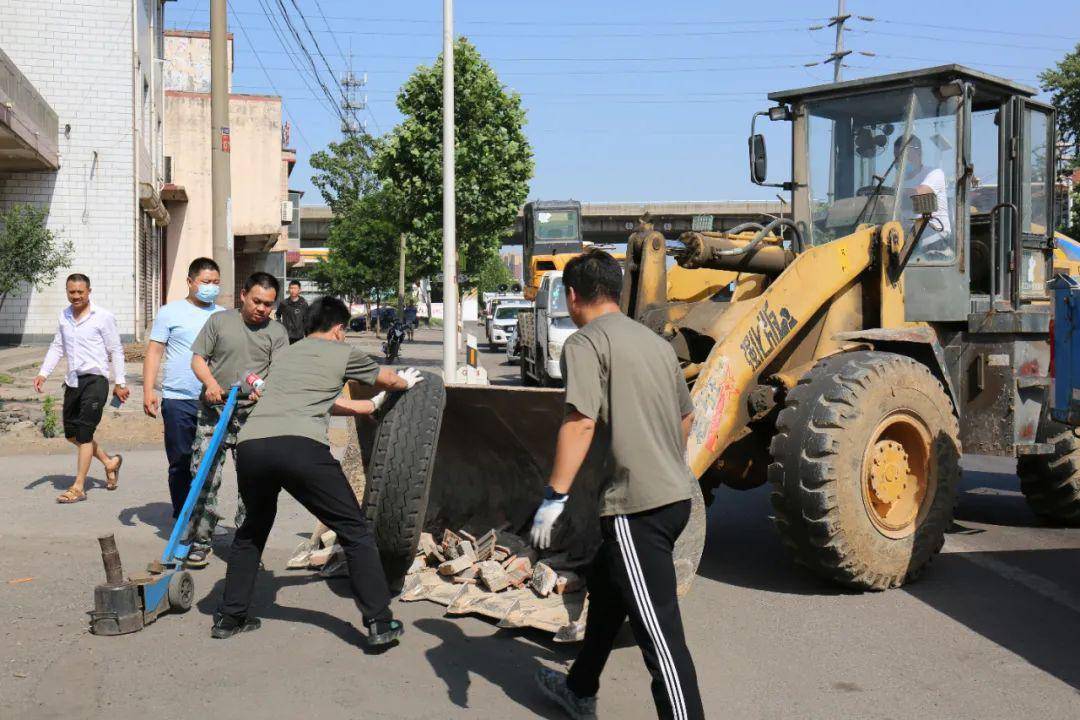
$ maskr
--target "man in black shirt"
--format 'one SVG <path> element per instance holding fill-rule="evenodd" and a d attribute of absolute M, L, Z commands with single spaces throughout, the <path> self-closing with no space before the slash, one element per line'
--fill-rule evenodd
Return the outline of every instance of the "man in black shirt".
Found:
<path fill-rule="evenodd" d="M 308 303 L 300 294 L 300 282 L 296 280 L 289 281 L 288 290 L 289 296 L 279 304 L 275 317 L 284 325 L 287 331 L 290 345 L 305 337 L 305 317 L 308 307 Z"/>

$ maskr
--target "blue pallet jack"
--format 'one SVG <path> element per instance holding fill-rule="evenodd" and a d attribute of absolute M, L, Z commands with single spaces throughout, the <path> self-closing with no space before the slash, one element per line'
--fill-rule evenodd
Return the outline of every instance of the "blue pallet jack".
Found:
<path fill-rule="evenodd" d="M 107 582 L 94 588 L 94 608 L 90 613 L 90 631 L 97 635 L 119 635 L 137 631 L 156 620 L 158 616 L 170 610 L 185 612 L 192 606 L 194 598 L 194 582 L 190 573 L 182 568 L 191 548 L 182 539 L 197 500 L 223 444 L 229 422 L 236 408 L 240 387 L 234 384 L 230 391 L 206 452 L 193 479 L 189 492 L 160 559 L 149 563 L 147 575 L 125 580 L 114 536 L 110 534 L 98 538 Z"/>

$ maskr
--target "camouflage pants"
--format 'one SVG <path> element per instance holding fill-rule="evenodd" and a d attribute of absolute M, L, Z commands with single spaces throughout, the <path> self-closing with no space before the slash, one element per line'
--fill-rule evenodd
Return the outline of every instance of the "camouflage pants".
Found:
<path fill-rule="evenodd" d="M 223 517 L 217 512 L 217 498 L 221 483 L 226 448 L 235 453 L 236 438 L 250 411 L 250 407 L 237 408 L 229 422 L 222 447 L 215 459 L 193 509 L 183 541 L 193 547 L 206 548 L 211 547 L 214 529 Z M 207 451 L 216 426 L 220 418 L 220 408 L 201 406 L 198 417 L 195 439 L 193 446 L 191 473 L 194 478 Z M 238 494 L 235 526 L 240 527 L 246 515 L 243 503 Z"/>

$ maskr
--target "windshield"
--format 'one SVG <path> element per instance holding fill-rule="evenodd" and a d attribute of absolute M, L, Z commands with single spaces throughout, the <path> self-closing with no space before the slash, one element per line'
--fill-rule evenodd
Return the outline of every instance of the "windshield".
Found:
<path fill-rule="evenodd" d="M 807 103 L 810 198 L 812 217 L 811 244 L 821 244 L 854 232 L 859 224 L 900 220 L 910 235 L 917 217 L 912 208 L 911 195 L 933 193 L 937 198 L 937 208 L 909 262 L 949 264 L 955 260 L 955 209 L 957 124 L 958 98 L 940 98 L 932 88 L 911 88 Z"/>
<path fill-rule="evenodd" d="M 550 315 L 559 314 L 568 314 L 568 309 L 565 289 L 561 277 L 553 280 L 551 284 L 550 301 L 548 311 Z"/>
<path fill-rule="evenodd" d="M 510 320 L 515 319 L 522 307 L 514 306 L 501 306 L 496 309 L 494 316 L 495 320 Z"/>
<path fill-rule="evenodd" d="M 536 220 L 535 227 L 535 235 L 538 240 L 572 240 L 578 238 L 578 213 L 574 210 L 537 210 L 535 216 Z"/>

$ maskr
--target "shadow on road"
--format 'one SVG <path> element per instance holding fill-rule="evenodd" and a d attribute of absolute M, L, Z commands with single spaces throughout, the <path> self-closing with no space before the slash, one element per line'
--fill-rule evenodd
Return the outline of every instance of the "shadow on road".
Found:
<path fill-rule="evenodd" d="M 573 656 L 571 652 L 554 650 L 524 640 L 517 631 L 499 631 L 491 635 L 466 636 L 460 626 L 451 621 L 435 618 L 414 621 L 414 627 L 439 639 L 441 644 L 426 651 L 426 656 L 434 672 L 446 685 L 448 698 L 458 707 L 469 708 L 469 690 L 472 675 L 477 675 L 503 690 L 509 699 L 539 717 L 552 718 L 564 717 L 556 707 L 539 693 L 533 679 L 541 664 L 540 659 L 552 662 L 564 662 Z"/>
<path fill-rule="evenodd" d="M 1019 481 L 1015 474 L 974 470 L 967 470 L 961 485 L 955 517 L 957 521 L 975 522 L 999 526 L 1023 528 L 1045 526 L 1031 510 L 1019 489 Z"/>
<path fill-rule="evenodd" d="M 55 474 L 43 476 L 31 482 L 24 487 L 25 490 L 31 490 L 46 484 L 51 484 L 56 490 L 61 491 L 68 489 L 72 484 L 74 480 L 74 475 L 64 474 Z M 97 489 L 104 489 L 106 486 L 106 482 L 100 479 L 88 476 L 84 487 L 86 490 Z"/>
<path fill-rule="evenodd" d="M 133 527 L 140 523 L 155 527 L 158 536 L 163 539 L 168 539 L 171 533 L 173 525 L 172 506 L 170 502 L 152 502 L 136 507 L 124 508 L 118 515 L 118 520 L 122 525 Z"/>

